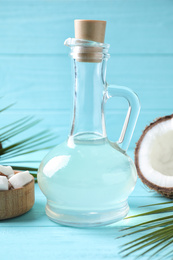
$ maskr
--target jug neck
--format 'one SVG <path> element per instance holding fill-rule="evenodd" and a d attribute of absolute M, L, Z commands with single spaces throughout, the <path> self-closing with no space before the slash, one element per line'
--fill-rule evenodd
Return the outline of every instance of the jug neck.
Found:
<path fill-rule="evenodd" d="M 70 136 L 77 140 L 90 140 L 104 138 L 106 137 L 105 121 L 104 116 L 104 107 L 106 96 L 106 90 L 107 86 L 105 76 L 106 78 L 106 63 L 109 56 L 108 52 L 109 44 L 102 43 L 81 39 L 69 38 L 63 43 L 71 49 L 70 54 L 72 58 L 73 64 L 74 93 L 74 99 L 73 119 L 71 131 Z"/>
<path fill-rule="evenodd" d="M 106 60 L 104 59 L 100 62 L 80 62 L 73 58 L 73 66 L 74 88 L 74 102 L 73 119 L 71 131 L 70 136 L 72 136 L 77 140 L 89 140 L 102 138 L 106 137 L 105 121 L 104 116 L 104 106 L 106 95 L 106 83 L 105 79 L 106 73 Z"/>

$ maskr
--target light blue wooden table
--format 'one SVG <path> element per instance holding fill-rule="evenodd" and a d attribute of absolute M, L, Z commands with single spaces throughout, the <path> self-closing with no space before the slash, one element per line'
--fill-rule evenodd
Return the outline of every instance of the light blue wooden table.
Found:
<path fill-rule="evenodd" d="M 173 1 L 168 0 L 45 0 L 0 0 L 0 69 L 1 107 L 13 102 L 17 102 L 15 106 L 0 115 L 2 125 L 7 124 L 24 116 L 33 115 L 44 120 L 35 128 L 36 132 L 42 129 L 49 129 L 58 136 L 52 144 L 57 144 L 67 136 L 70 127 L 72 95 L 70 59 L 68 55 L 68 48 L 63 45 L 64 39 L 74 36 L 73 25 L 73 19 L 94 19 L 107 20 L 106 42 L 111 44 L 110 52 L 111 57 L 108 63 L 107 78 L 108 82 L 130 87 L 138 94 L 141 101 L 142 108 L 128 154 L 133 158 L 134 146 L 146 125 L 150 123 L 154 118 L 173 113 Z M 129 237 L 119 240 L 114 239 L 119 235 L 119 230 L 123 227 L 134 225 L 137 220 L 126 220 L 110 226 L 92 229 L 79 229 L 60 226 L 50 221 L 46 216 L 44 210 L 46 201 L 36 184 L 36 201 L 32 210 L 23 216 L 6 221 L 0 222 L 1 240 L 1 260 L 12 259 L 51 259 L 69 260 L 85 259 L 89 260 L 120 259 L 119 246 L 128 241 Z M 106 105 L 106 116 L 107 132 L 110 139 L 115 141 L 119 137 L 127 107 L 126 102 L 118 99 L 112 99 Z M 165 201 L 167 200 L 145 188 L 139 179 L 136 187 L 129 199 L 130 209 L 130 214 L 135 214 L 145 211 L 137 206 Z M 27 157 L 23 160 L 36 160 L 41 161 L 43 153 Z M 29 130 L 22 135 L 15 137 L 12 141 L 20 140 L 30 134 Z M 134 256 L 126 259 L 134 259 Z"/>

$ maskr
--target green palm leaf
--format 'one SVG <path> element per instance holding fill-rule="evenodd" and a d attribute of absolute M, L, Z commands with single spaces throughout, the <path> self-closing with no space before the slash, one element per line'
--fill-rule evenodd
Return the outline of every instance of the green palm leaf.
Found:
<path fill-rule="evenodd" d="M 13 142 L 10 139 L 19 135 L 19 138 L 22 133 L 32 128 L 37 125 L 40 121 L 41 120 L 36 120 L 31 116 L 27 116 L 20 119 L 3 126 L 3 124 L 0 128 L 0 164 L 7 165 L 11 165 L 10 159 L 23 155 L 25 155 L 42 150 L 49 149 L 53 147 L 53 146 L 48 145 L 50 141 L 52 141 L 55 137 L 48 130 L 40 131 L 33 135 L 29 135 L 27 138 L 18 139 L 21 141 Z M 20 166 L 14 165 L 16 166 L 11 166 L 16 170 L 29 170 L 31 173 L 35 178 L 36 180 L 37 174 L 36 176 L 37 168 L 24 166 Z M 0 110 L 0 113 L 8 109 L 14 105 L 15 104 L 12 104 L 5 107 Z M 23 161 L 25 162 L 18 162 L 21 163 L 27 163 L 27 161 Z M 11 145 L 6 145 L 10 141 Z M 31 161 L 34 162 L 39 162 L 37 161 Z M 8 162 L 6 161 L 9 160 Z M 14 164 L 14 159 L 13 162 Z"/>
<path fill-rule="evenodd" d="M 135 253 L 138 253 L 139 256 L 143 256 L 149 252 L 153 252 L 149 259 L 157 255 L 158 253 L 163 252 L 164 259 L 171 256 L 173 254 L 173 201 L 169 201 L 169 202 L 147 205 L 147 207 L 152 206 L 156 206 L 158 207 L 165 204 L 168 207 L 161 208 L 140 214 L 134 216 L 126 217 L 129 219 L 131 218 L 142 217 L 150 215 L 157 217 L 151 220 L 140 223 L 131 227 L 125 228 L 120 231 L 127 232 L 118 238 L 122 238 L 126 236 L 133 236 L 139 233 L 139 237 L 130 241 L 122 246 L 121 254 L 125 257 Z M 160 214 L 163 216 L 158 218 L 156 214 Z M 172 245 L 172 249 L 170 251 L 166 251 L 171 247 Z M 166 215 L 169 213 L 171 215 Z M 143 233 L 147 233 L 143 235 Z M 171 206 L 168 205 L 172 204 Z"/>

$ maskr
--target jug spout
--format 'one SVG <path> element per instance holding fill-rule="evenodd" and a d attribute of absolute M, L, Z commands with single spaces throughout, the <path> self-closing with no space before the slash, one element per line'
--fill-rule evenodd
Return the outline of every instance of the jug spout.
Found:
<path fill-rule="evenodd" d="M 65 40 L 64 45 L 71 48 L 71 52 L 70 54 L 76 61 L 81 62 L 88 62 L 92 63 L 93 62 L 95 63 L 102 62 L 103 59 L 107 59 L 111 56 L 108 54 L 108 50 L 110 45 L 108 44 L 97 42 L 89 40 L 72 38 L 69 38 Z"/>

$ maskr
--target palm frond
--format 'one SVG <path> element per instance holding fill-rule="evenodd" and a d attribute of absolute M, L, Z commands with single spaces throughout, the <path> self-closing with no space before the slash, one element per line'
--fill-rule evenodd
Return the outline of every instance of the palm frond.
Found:
<path fill-rule="evenodd" d="M 165 202 L 153 204 L 145 205 L 139 207 L 141 208 L 146 207 L 150 207 L 155 206 L 168 204 L 172 203 L 172 201 L 169 201 Z"/>
<path fill-rule="evenodd" d="M 27 119 L 26 122 L 23 122 L 10 129 L 9 130 L 2 133 L 0 133 L 1 141 L 2 142 L 3 142 L 10 139 L 11 138 L 25 131 L 34 126 L 40 122 L 40 120 L 35 120 L 28 123 L 25 123 L 29 121 Z M 14 127 L 14 131 L 13 129 Z"/>
<path fill-rule="evenodd" d="M 18 156 L 19 152 L 23 151 L 23 150 L 27 151 L 33 149 L 36 145 L 38 151 L 40 146 L 40 145 L 44 144 L 54 139 L 54 136 L 51 136 L 50 138 L 50 134 L 44 134 L 44 132 L 41 132 L 38 134 L 30 137 L 26 139 L 23 139 L 19 142 L 17 142 L 5 148 L 0 149 L 0 155 L 4 155 L 3 159 L 5 156 L 5 154 L 12 155 L 13 157 Z M 36 139 L 36 138 L 39 134 L 40 135 L 40 137 Z M 40 148 L 43 149 L 43 147 Z"/>
<path fill-rule="evenodd" d="M 8 109 L 14 105 L 16 103 L 13 103 L 1 109 L 0 112 L 2 112 Z"/>
<path fill-rule="evenodd" d="M 12 143 L 13 138 L 19 135 L 19 137 L 26 131 L 32 128 L 38 124 L 41 120 L 34 119 L 34 117 L 32 116 L 27 116 L 0 127 L 0 164 L 7 165 L 7 159 L 8 161 L 8 165 L 11 165 L 10 159 L 12 159 L 19 156 L 25 155 L 36 152 L 42 150 L 49 149 L 53 147 L 53 145 L 48 145 L 53 139 L 57 137 L 57 136 L 52 135 L 48 130 L 40 131 L 33 135 L 30 135 L 26 138 L 18 139 L 21 141 L 14 141 Z M 29 170 L 31 173 L 35 178 L 36 180 L 36 176 L 37 168 L 30 167 L 24 166 L 19 166 L 14 165 L 16 166 L 11 166 L 16 170 Z M 10 104 L 0 110 L 0 113 L 12 107 L 15 104 Z M 23 162 L 17 162 L 20 163 L 27 163 L 27 160 Z M 13 144 L 8 145 L 9 141 Z M 38 164 L 38 161 L 31 161 L 33 162 L 37 162 Z M 12 160 L 13 162 L 14 164 L 14 160 Z"/>
<path fill-rule="evenodd" d="M 24 117 L 11 123 L 3 126 L 4 127 L 0 127 L 0 130 L 7 128 L 9 128 L 11 126 L 15 127 L 16 124 L 21 123 L 23 122 L 24 123 L 23 121 L 26 121 L 34 117 Z"/>
<path fill-rule="evenodd" d="M 146 216 L 151 215 L 156 217 L 154 219 L 137 224 L 131 227 L 126 227 L 120 231 L 127 232 L 118 238 L 122 238 L 126 236 L 133 236 L 139 233 L 139 237 L 136 238 L 124 244 L 122 249 L 120 253 L 125 257 L 135 253 L 138 253 L 140 257 L 150 252 L 154 254 L 150 255 L 150 259 L 155 256 L 162 251 L 164 257 L 170 257 L 173 253 L 173 248 L 168 252 L 164 249 L 167 249 L 173 245 L 173 214 L 167 215 L 169 213 L 173 213 L 173 206 L 161 208 L 140 214 L 128 217 L 128 219 L 133 218 Z M 173 201 L 166 202 L 155 204 L 147 205 L 147 207 L 152 206 L 156 206 L 158 207 L 165 204 L 166 205 L 173 204 Z M 157 218 L 157 215 L 161 213 L 162 217 Z M 132 230 L 128 233 L 127 230 Z M 143 231 L 146 234 L 142 235 Z"/>

